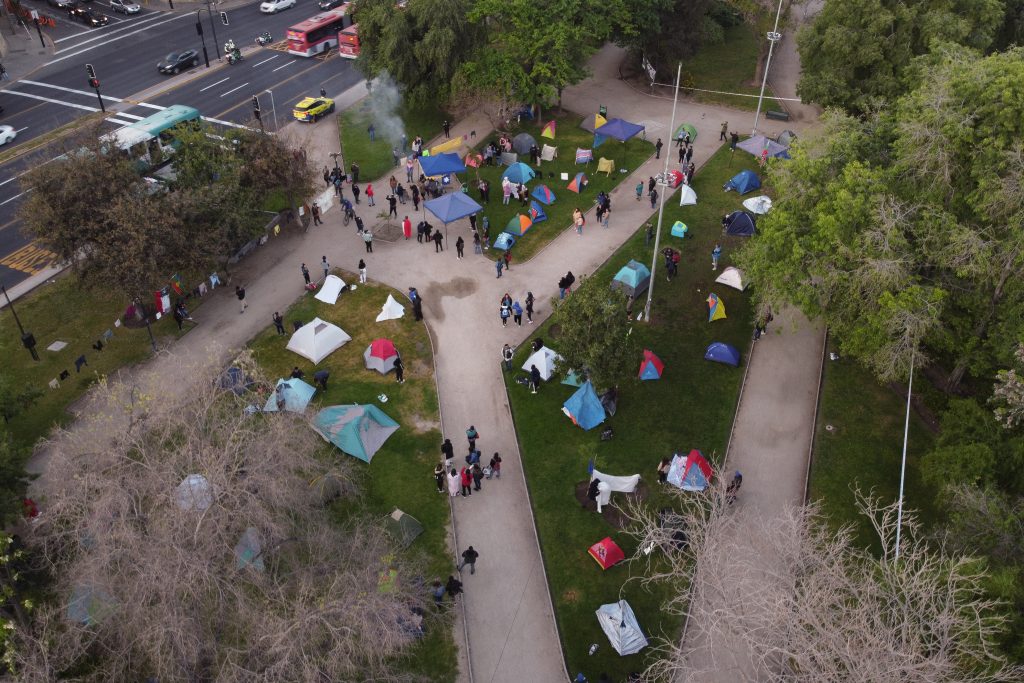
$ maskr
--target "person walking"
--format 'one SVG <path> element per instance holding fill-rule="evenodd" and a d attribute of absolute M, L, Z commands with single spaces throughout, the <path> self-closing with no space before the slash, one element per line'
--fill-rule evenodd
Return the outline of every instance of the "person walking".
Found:
<path fill-rule="evenodd" d="M 512 305 L 512 309 L 513 319 L 516 324 L 521 327 L 522 323 L 522 316 L 523 310 L 520 303 L 517 299 Z"/>
<path fill-rule="evenodd" d="M 464 248 L 465 242 L 461 235 L 457 239 L 455 246 L 457 251 L 457 259 L 462 259 L 464 255 Z"/>
<path fill-rule="evenodd" d="M 375 194 L 372 183 L 368 183 L 365 190 L 365 195 L 367 199 L 369 206 L 375 206 L 375 202 L 374 198 Z"/>
<path fill-rule="evenodd" d="M 454 448 L 452 443 L 450 439 L 446 438 L 443 442 L 440 449 L 445 461 L 446 465 L 452 460 L 454 459 Z"/>
<path fill-rule="evenodd" d="M 527 322 L 531 324 L 533 323 L 532 316 L 533 313 L 534 299 L 533 293 L 528 290 L 526 300 L 526 305 L 525 309 L 527 317 Z"/>
<path fill-rule="evenodd" d="M 362 234 L 364 231 L 364 225 L 363 221 L 360 216 L 355 216 L 355 222 L 357 229 L 357 233 Z"/>
<path fill-rule="evenodd" d="M 504 262 L 503 258 L 499 258 L 495 263 L 496 273 L 497 273 L 496 278 L 502 278 L 502 271 L 504 266 Z"/>
<path fill-rule="evenodd" d="M 463 467 L 460 473 L 461 493 L 462 497 L 472 496 L 472 475 L 468 466 L 463 466 Z"/>
<path fill-rule="evenodd" d="M 585 224 L 585 219 L 582 212 L 579 207 L 576 207 L 572 214 L 573 218 L 573 222 L 576 228 L 577 235 L 582 236 L 583 232 L 583 228 Z"/>
<path fill-rule="evenodd" d="M 603 211 L 600 220 L 601 225 L 604 229 L 608 229 L 609 225 L 610 213 L 610 206 L 606 204 L 603 208 Z"/>
<path fill-rule="evenodd" d="M 655 179 L 652 175 L 649 179 L 647 186 L 648 193 L 652 190 L 654 190 L 656 186 L 656 181 Z"/>
<path fill-rule="evenodd" d="M 636 200 L 641 201 L 643 194 L 644 189 L 644 185 L 642 181 L 639 181 L 635 188 Z"/>
<path fill-rule="evenodd" d="M 540 386 L 541 380 L 541 374 L 539 370 L 535 365 L 531 365 L 530 373 L 532 390 L 532 394 L 537 394 Z"/>
<path fill-rule="evenodd" d="M 433 238 L 432 237 L 435 247 L 435 253 L 443 252 L 443 236 L 440 230 L 434 231 Z"/>
<path fill-rule="evenodd" d="M 466 435 L 468 443 L 469 448 L 470 452 L 475 450 L 476 442 L 479 438 L 479 434 L 475 428 L 472 424 L 469 429 L 466 430 Z"/>
<path fill-rule="evenodd" d="M 693 149 L 695 149 L 691 146 L 687 148 L 687 149 L 685 157 L 686 161 L 689 165 L 693 156 Z"/>
<path fill-rule="evenodd" d="M 504 267 L 506 271 L 509 271 L 512 258 L 511 248 L 507 249 L 503 255 L 502 259 L 504 263 Z"/>
<path fill-rule="evenodd" d="M 414 206 L 414 211 L 419 211 L 420 195 L 419 187 L 415 184 L 411 184 L 411 193 L 412 199 Z"/>
<path fill-rule="evenodd" d="M 398 200 L 401 205 L 405 205 L 406 201 L 406 190 L 402 184 L 398 184 L 395 190 L 395 194 Z"/>
<path fill-rule="evenodd" d="M 365 261 L 360 258 L 357 268 L 358 269 L 359 281 L 360 284 L 365 284 L 367 281 L 367 267 Z"/>
<path fill-rule="evenodd" d="M 325 280 L 328 275 L 331 267 L 328 261 L 326 255 L 323 255 L 322 258 L 321 267 L 323 271 Z"/>
<path fill-rule="evenodd" d="M 272 317 L 273 322 L 277 331 L 278 335 L 282 335 L 286 334 L 284 326 L 284 319 L 276 310 Z"/>
<path fill-rule="evenodd" d="M 712 262 L 712 271 L 717 270 L 719 260 L 721 253 L 721 246 L 717 242 L 711 254 Z"/>
<path fill-rule="evenodd" d="M 473 238 L 474 254 L 482 254 L 482 245 L 479 233 L 475 231 L 473 233 Z"/>
<path fill-rule="evenodd" d="M 408 216 L 405 216 L 402 224 L 402 228 L 404 236 L 406 240 L 410 239 L 412 235 L 412 226 L 411 221 Z"/>
<path fill-rule="evenodd" d="M 511 306 L 503 302 L 500 306 L 499 314 L 503 327 L 507 327 L 507 323 L 511 313 Z"/>
<path fill-rule="evenodd" d="M 512 371 L 513 369 L 512 362 L 514 355 L 513 351 L 509 344 L 505 343 L 502 349 L 501 355 L 506 371 Z"/>
<path fill-rule="evenodd" d="M 500 479 L 501 473 L 501 465 L 502 461 L 501 457 L 498 452 L 495 452 L 490 461 L 489 466 L 493 476 L 498 479 Z"/>
<path fill-rule="evenodd" d="M 308 268 L 305 263 L 301 263 L 301 271 L 306 285 L 309 285 L 311 282 L 310 272 Z"/>
<path fill-rule="evenodd" d="M 474 481 L 474 491 L 481 491 L 481 485 L 484 475 L 484 473 L 478 461 L 472 465 L 471 474 Z"/>
<path fill-rule="evenodd" d="M 394 194 L 389 194 L 386 199 L 388 203 L 389 207 L 389 211 L 388 218 L 393 216 L 397 219 L 397 199 Z"/>
<path fill-rule="evenodd" d="M 724 142 L 727 138 L 728 126 L 728 122 L 724 121 L 721 125 L 720 136 L 719 140 Z"/>
<path fill-rule="evenodd" d="M 351 189 L 354 199 L 356 205 L 360 204 L 359 198 L 360 192 L 359 186 L 353 181 Z"/>
<path fill-rule="evenodd" d="M 651 189 L 649 193 L 651 209 L 655 209 L 658 197 L 658 193 L 656 189 Z"/>
<path fill-rule="evenodd" d="M 663 147 L 663 142 L 659 136 L 655 145 L 656 151 L 656 159 L 660 159 L 660 154 Z"/>
<path fill-rule="evenodd" d="M 397 383 L 402 384 L 404 383 L 404 364 L 400 355 L 396 357 L 393 366 L 395 371 Z"/>
<path fill-rule="evenodd" d="M 450 124 L 448 120 L 444 120 L 443 125 L 443 131 L 445 135 L 446 139 L 450 138 Z"/>
<path fill-rule="evenodd" d="M 311 206 L 311 213 L 313 221 L 314 226 L 322 224 L 322 221 L 320 217 L 320 209 L 317 203 L 313 202 Z"/>
<path fill-rule="evenodd" d="M 649 246 L 650 242 L 654 240 L 654 225 L 649 221 L 646 225 L 645 240 L 645 247 Z"/>
<path fill-rule="evenodd" d="M 480 554 L 470 545 L 462 554 L 462 562 L 459 563 L 457 570 L 461 572 L 464 566 L 469 565 L 471 571 L 471 575 L 475 574 L 475 564 Z"/>
<path fill-rule="evenodd" d="M 456 469 L 452 466 L 447 476 L 447 484 L 449 496 L 453 498 L 459 495 L 460 484 L 461 480 Z"/>
<path fill-rule="evenodd" d="M 372 244 L 373 236 L 369 229 L 364 229 L 362 233 L 362 238 L 365 245 L 365 249 L 366 253 L 373 253 L 373 248 Z"/>
<path fill-rule="evenodd" d="M 246 292 L 244 288 L 240 286 L 236 286 L 235 291 L 236 296 L 240 303 L 240 313 L 244 313 L 249 304 L 245 300 L 246 296 Z"/>

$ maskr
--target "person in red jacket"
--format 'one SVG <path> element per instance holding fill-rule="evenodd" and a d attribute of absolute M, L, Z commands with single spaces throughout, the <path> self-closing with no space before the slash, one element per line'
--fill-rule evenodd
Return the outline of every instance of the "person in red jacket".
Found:
<path fill-rule="evenodd" d="M 405 216 L 402 225 L 403 232 L 406 240 L 410 239 L 412 232 L 412 226 L 411 221 L 408 216 Z"/>
<path fill-rule="evenodd" d="M 473 477 L 470 469 L 468 466 L 464 466 L 461 471 L 461 495 L 464 497 L 471 495 L 472 491 Z"/>

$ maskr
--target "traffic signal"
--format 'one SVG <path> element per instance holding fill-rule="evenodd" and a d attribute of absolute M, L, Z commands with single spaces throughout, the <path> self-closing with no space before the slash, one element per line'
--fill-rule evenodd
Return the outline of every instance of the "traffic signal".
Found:
<path fill-rule="evenodd" d="M 227 26 L 229 25 L 228 16 L 226 12 L 222 11 L 220 13 L 220 17 L 223 25 Z"/>
<path fill-rule="evenodd" d="M 257 121 L 261 121 L 261 110 L 259 109 L 254 109 L 254 116 Z"/>
<path fill-rule="evenodd" d="M 92 80 L 97 78 L 95 70 L 93 64 L 86 64 L 86 68 L 88 79 Z"/>
<path fill-rule="evenodd" d="M 98 89 L 100 86 L 100 82 L 98 78 L 90 78 L 89 80 L 89 84 L 91 88 Z"/>
<path fill-rule="evenodd" d="M 261 109 L 259 101 L 258 96 L 254 95 L 252 99 L 253 108 L 255 112 L 259 113 Z"/>

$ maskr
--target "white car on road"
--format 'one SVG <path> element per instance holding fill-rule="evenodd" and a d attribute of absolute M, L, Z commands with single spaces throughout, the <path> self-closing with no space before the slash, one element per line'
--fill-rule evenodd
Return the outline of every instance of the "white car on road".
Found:
<path fill-rule="evenodd" d="M 296 0 L 267 0 L 260 5 L 260 10 L 262 13 L 273 14 L 279 11 L 294 7 L 296 4 Z"/>
<path fill-rule="evenodd" d="M 7 125 L 0 125 L 0 145 L 4 145 L 14 140 L 17 134 L 16 130 L 12 127 Z"/>
<path fill-rule="evenodd" d="M 140 5 L 130 0 L 110 0 L 110 6 L 114 12 L 115 11 L 129 15 L 139 13 L 141 9 Z"/>

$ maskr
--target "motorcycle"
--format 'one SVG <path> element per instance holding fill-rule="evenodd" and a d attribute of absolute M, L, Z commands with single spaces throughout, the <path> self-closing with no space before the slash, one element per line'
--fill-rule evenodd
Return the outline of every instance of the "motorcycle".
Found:
<path fill-rule="evenodd" d="M 243 60 L 244 58 L 240 50 L 236 47 L 234 50 L 227 54 L 227 60 L 229 64 L 234 64 Z"/>
<path fill-rule="evenodd" d="M 273 39 L 270 32 L 265 32 L 258 36 L 255 40 L 258 46 L 264 46 L 272 42 Z"/>

